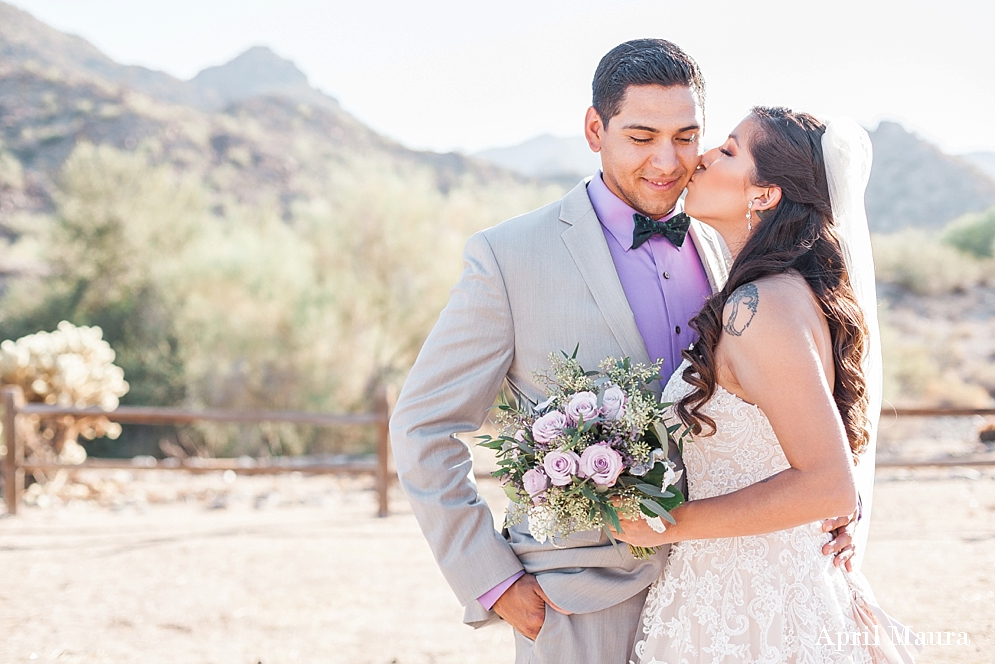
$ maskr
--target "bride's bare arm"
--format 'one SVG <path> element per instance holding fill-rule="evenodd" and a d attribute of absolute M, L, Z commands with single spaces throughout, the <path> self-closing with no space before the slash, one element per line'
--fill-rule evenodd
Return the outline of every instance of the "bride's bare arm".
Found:
<path fill-rule="evenodd" d="M 832 365 L 831 339 L 817 303 L 800 277 L 784 276 L 744 285 L 731 296 L 724 312 L 724 329 L 717 353 L 720 384 L 750 403 L 756 404 L 766 414 L 791 467 L 756 484 L 722 496 L 687 502 L 672 513 L 678 523 L 658 535 L 638 521 L 625 523 L 622 539 L 638 545 L 651 546 L 688 539 L 705 539 L 762 534 L 855 512 L 857 501 L 849 443 L 830 388 Z"/>

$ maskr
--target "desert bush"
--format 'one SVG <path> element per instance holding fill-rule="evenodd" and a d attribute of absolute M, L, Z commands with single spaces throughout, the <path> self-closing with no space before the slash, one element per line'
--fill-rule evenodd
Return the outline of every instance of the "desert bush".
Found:
<path fill-rule="evenodd" d="M 24 179 L 23 168 L 19 160 L 12 154 L 6 150 L 4 143 L 0 139 L 0 190 L 5 188 L 14 189 L 22 189 L 24 185 Z"/>
<path fill-rule="evenodd" d="M 21 386 L 27 402 L 82 408 L 93 407 L 109 410 L 117 408 L 120 399 L 129 389 L 122 370 L 114 364 L 115 354 L 97 327 L 77 327 L 63 320 L 54 332 L 40 332 L 15 340 L 6 340 L 0 343 L 0 384 Z M 80 436 L 89 440 L 103 436 L 117 438 L 121 431 L 120 425 L 98 416 L 81 418 L 32 416 L 28 418 L 31 434 L 28 438 L 26 455 L 37 460 L 79 463 L 87 457 L 78 442 Z"/>
<path fill-rule="evenodd" d="M 925 331 L 908 327 L 915 324 L 915 320 L 895 320 L 890 309 L 882 308 L 880 318 L 883 357 L 884 399 L 893 404 L 988 408 L 992 403 L 992 395 L 987 388 L 984 372 L 978 367 L 965 371 L 966 359 L 962 355 L 960 346 L 949 336 L 949 332 Z"/>
<path fill-rule="evenodd" d="M 471 182 L 455 182 L 443 193 L 432 181 L 430 172 L 357 158 L 333 174 L 323 196 L 298 205 L 289 224 L 275 210 L 239 210 L 229 213 L 238 220 L 213 224 L 188 258 L 186 271 L 173 287 L 186 296 L 178 317 L 189 398 L 216 407 L 294 408 L 319 411 L 366 410 L 376 389 L 389 382 L 399 386 L 447 299 L 448 291 L 460 275 L 462 245 L 470 234 L 537 205 L 558 192 L 540 188 L 485 187 Z M 322 430 L 279 434 L 257 429 L 241 431 L 236 442 L 233 432 L 213 428 L 203 434 L 228 454 L 265 450 L 284 453 L 367 450 L 372 442 L 367 430 Z"/>
<path fill-rule="evenodd" d="M 899 330 L 889 322 L 887 311 L 882 311 L 880 321 L 884 373 L 883 394 L 885 400 L 895 403 L 920 400 L 934 377 L 938 375 L 940 368 L 926 348 L 919 344 L 907 342 Z"/>
<path fill-rule="evenodd" d="M 892 284 L 920 295 L 935 295 L 966 290 L 978 284 L 986 275 L 988 267 L 972 256 L 942 242 L 937 234 L 917 229 L 909 229 L 886 235 L 872 236 L 876 276 L 878 281 Z"/>
<path fill-rule="evenodd" d="M 204 196 L 194 183 L 177 177 L 169 168 L 148 166 L 143 156 L 118 152 L 110 148 L 82 144 L 71 154 L 60 174 L 56 212 L 47 224 L 39 224 L 23 241 L 35 243 L 47 273 L 10 281 L 0 309 L 0 335 L 8 339 L 55 327 L 63 319 L 78 325 L 101 327 L 106 340 L 117 352 L 117 361 L 133 383 L 125 403 L 169 405 L 182 401 L 184 388 L 174 323 L 176 302 L 169 280 L 182 265 L 185 251 L 208 215 Z"/>
<path fill-rule="evenodd" d="M 53 327 L 59 320 L 102 327 L 133 387 L 125 398 L 131 404 L 201 407 L 287 409 L 332 412 L 366 410 L 377 386 L 401 383 L 460 273 L 462 245 L 471 233 L 561 196 L 559 188 L 455 179 L 442 191 L 429 169 L 356 157 L 338 165 L 316 194 L 295 204 L 288 219 L 285 202 L 260 191 L 252 205 L 226 199 L 199 182 L 179 176 L 167 167 L 149 165 L 142 155 L 79 145 L 62 170 L 56 214 L 34 239 L 49 266 L 49 275 L 14 280 L 0 303 L 0 335 L 11 337 Z M 371 440 L 362 432 L 281 427 L 198 427 L 184 431 L 194 444 L 216 455 L 366 450 Z"/>
<path fill-rule="evenodd" d="M 962 252 L 978 258 L 992 258 L 995 247 L 995 207 L 981 214 L 970 214 L 949 223 L 944 230 L 943 235 L 944 241 Z"/>

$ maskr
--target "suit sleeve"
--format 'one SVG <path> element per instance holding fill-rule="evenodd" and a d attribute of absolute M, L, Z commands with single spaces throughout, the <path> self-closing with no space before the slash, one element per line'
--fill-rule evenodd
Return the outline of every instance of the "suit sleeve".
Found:
<path fill-rule="evenodd" d="M 450 295 L 450 300 L 425 343 L 403 387 L 391 421 L 391 441 L 399 479 L 444 576 L 464 606 L 524 568 L 505 539 L 496 531 L 490 509 L 479 495 L 471 473 L 472 456 L 469 447 L 454 436 L 458 433 L 475 431 L 484 422 L 512 362 L 514 351 L 514 325 L 503 278 L 488 240 L 479 232 L 468 241 L 464 254 L 464 272 Z"/>

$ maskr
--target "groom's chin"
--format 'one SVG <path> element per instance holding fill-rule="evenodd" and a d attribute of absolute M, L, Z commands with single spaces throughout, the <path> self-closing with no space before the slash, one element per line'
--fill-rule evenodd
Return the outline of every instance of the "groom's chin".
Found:
<path fill-rule="evenodd" d="M 657 195 L 651 196 L 642 195 L 634 198 L 632 207 L 644 214 L 653 218 L 657 218 L 669 213 L 673 210 L 681 196 L 683 189 L 676 190 L 666 196 Z"/>

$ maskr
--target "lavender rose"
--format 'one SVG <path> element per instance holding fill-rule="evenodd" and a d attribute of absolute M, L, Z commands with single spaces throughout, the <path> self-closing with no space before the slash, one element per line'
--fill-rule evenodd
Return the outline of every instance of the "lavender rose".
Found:
<path fill-rule="evenodd" d="M 541 500 L 542 496 L 548 487 L 548 478 L 541 470 L 535 469 L 531 469 L 523 475 L 522 482 L 525 490 L 533 500 L 534 504 L 538 504 Z"/>
<path fill-rule="evenodd" d="M 580 471 L 583 476 L 592 479 L 596 485 L 608 487 L 613 486 L 623 469 L 623 461 L 621 455 L 615 450 L 605 445 L 597 444 L 585 449 L 580 459 Z"/>
<path fill-rule="evenodd" d="M 542 443 L 548 443 L 555 439 L 562 431 L 565 427 L 567 423 L 566 418 L 562 412 L 554 410 L 538 418 L 532 426 L 533 439 L 537 442 Z"/>
<path fill-rule="evenodd" d="M 578 473 L 580 458 L 574 451 L 551 451 L 544 456 L 543 464 L 543 468 L 553 485 L 558 486 L 564 486 L 570 484 L 574 475 Z"/>
<path fill-rule="evenodd" d="M 567 405 L 565 409 L 567 415 L 573 422 L 577 422 L 582 418 L 587 422 L 598 415 L 597 397 L 593 392 L 583 391 L 575 394 Z"/>
<path fill-rule="evenodd" d="M 605 390 L 602 400 L 602 407 L 601 411 L 605 418 L 612 420 L 616 420 L 621 419 L 624 415 L 627 398 L 623 390 L 617 386 L 612 386 Z"/>

